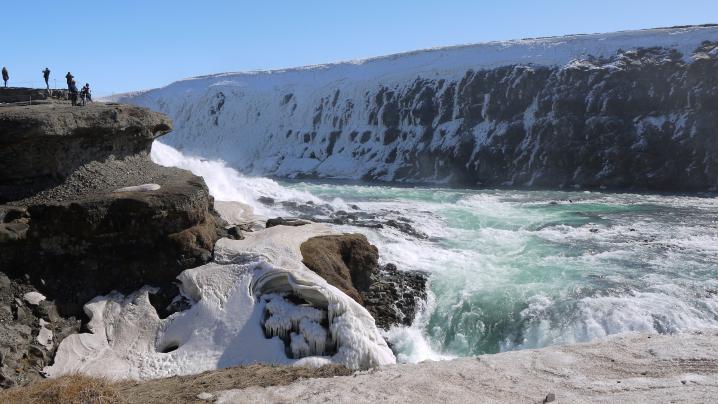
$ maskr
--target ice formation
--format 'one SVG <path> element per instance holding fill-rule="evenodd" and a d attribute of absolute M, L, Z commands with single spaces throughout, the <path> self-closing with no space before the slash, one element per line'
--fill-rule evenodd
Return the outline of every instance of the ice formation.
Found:
<path fill-rule="evenodd" d="M 673 28 L 507 41 L 425 50 L 364 60 L 274 71 L 217 74 L 179 81 L 162 88 L 115 98 L 119 101 L 144 106 L 170 115 L 175 123 L 174 133 L 165 140 L 185 153 L 220 160 L 246 174 L 291 177 L 302 175 L 355 179 L 447 181 L 448 166 L 455 162 L 472 174 L 483 147 L 507 148 L 487 143 L 523 134 L 524 142 L 516 146 L 516 175 L 542 163 L 541 142 L 536 133 L 561 123 L 533 102 L 523 102 L 523 89 L 546 84 L 537 74 L 541 67 L 557 67 L 557 72 L 590 69 L 595 61 L 613 57 L 621 50 L 659 47 L 679 51 L 686 61 L 710 55 L 692 55 L 703 41 L 718 41 L 718 26 Z M 466 88 L 472 72 L 509 67 L 496 73 L 497 78 L 486 85 L 506 94 Z M 607 92 L 598 88 L 584 99 L 588 111 L 600 110 Z M 540 180 L 528 175 L 514 180 L 531 186 Z M 638 117 L 635 130 L 641 133 L 640 120 L 655 115 L 646 113 Z M 680 117 L 668 117 L 671 125 L 680 125 Z M 510 118 L 496 116 L 508 114 L 507 105 L 512 107 Z M 606 69 L 620 69 L 607 62 Z M 602 113 L 596 113 L 593 121 L 600 120 Z M 572 104 L 570 96 L 564 103 Z"/>
<path fill-rule="evenodd" d="M 357 370 L 395 363 L 395 358 L 377 329 L 372 318 L 365 309 L 302 264 L 299 245 L 309 237 L 332 233 L 325 225 L 312 224 L 299 227 L 280 226 L 248 234 L 244 240 L 222 240 L 216 245 L 215 262 L 185 271 L 178 277 L 183 295 L 192 302 L 192 307 L 160 320 L 148 299 L 154 289 L 147 287 L 127 296 L 117 293 L 98 297 L 84 307 L 90 319 L 89 333 L 72 335 L 61 342 L 53 365 L 46 368 L 46 373 L 52 377 L 79 372 L 105 377 L 143 379 L 195 373 L 230 366 L 255 363 L 314 365 L 335 362 Z"/>

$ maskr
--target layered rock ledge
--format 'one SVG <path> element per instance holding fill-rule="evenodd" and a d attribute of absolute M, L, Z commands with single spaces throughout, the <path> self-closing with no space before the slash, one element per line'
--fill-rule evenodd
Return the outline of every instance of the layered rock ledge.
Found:
<path fill-rule="evenodd" d="M 117 104 L 102 104 L 96 103 L 80 108 L 64 103 L 49 103 L 38 105 L 9 105 L 0 107 L 0 202 L 22 198 L 59 184 L 65 178 L 85 164 L 94 161 L 104 161 L 110 158 L 123 159 L 132 156 L 147 156 L 153 139 L 171 131 L 171 122 L 166 116 L 141 108 Z"/>
<path fill-rule="evenodd" d="M 201 265 L 211 260 L 215 241 L 225 234 L 224 223 L 214 211 L 212 198 L 203 179 L 185 170 L 158 166 L 149 160 L 152 140 L 171 131 L 171 122 L 166 116 L 133 106 L 97 103 L 84 107 L 73 107 L 63 102 L 48 101 L 38 104 L 7 104 L 0 107 L 0 325 L 0 385 L 4 387 L 27 383 L 41 376 L 42 368 L 52 363 L 56 348 L 65 335 L 79 331 L 83 305 L 95 297 L 115 291 L 129 292 L 146 285 L 154 286 L 161 292 L 172 288 L 176 276 L 185 269 Z M 32 300 L 24 299 L 22 293 L 31 293 Z"/>

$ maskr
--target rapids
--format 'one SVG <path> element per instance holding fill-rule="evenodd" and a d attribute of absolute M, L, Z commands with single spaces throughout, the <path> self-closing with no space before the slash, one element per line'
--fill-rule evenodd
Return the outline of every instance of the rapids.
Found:
<path fill-rule="evenodd" d="M 354 205 L 361 211 L 396 220 L 407 219 L 418 230 L 430 236 L 426 239 L 415 238 L 390 227 L 375 229 L 338 225 L 341 231 L 364 233 L 380 249 L 382 263 L 394 263 L 401 269 L 427 271 L 430 275 L 430 298 L 411 328 L 395 328 L 385 333 L 400 361 L 411 362 L 588 341 L 613 334 L 637 331 L 668 334 L 718 326 L 718 199 L 713 195 L 671 195 L 570 191 L 474 190 L 309 182 L 278 182 L 267 178 L 246 177 L 221 162 L 186 156 L 168 146 L 155 142 L 151 156 L 156 163 L 188 169 L 204 177 L 216 200 L 236 200 L 253 206 L 256 212 L 268 216 L 294 214 L 280 203 L 284 201 L 325 205 L 335 210 L 347 210 Z M 275 199 L 269 206 L 260 202 L 262 197 Z"/>

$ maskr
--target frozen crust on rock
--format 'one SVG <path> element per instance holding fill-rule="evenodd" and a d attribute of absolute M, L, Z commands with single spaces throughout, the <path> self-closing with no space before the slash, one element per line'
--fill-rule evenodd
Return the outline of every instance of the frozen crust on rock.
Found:
<path fill-rule="evenodd" d="M 396 363 L 394 356 L 375 326 L 373 318 L 364 308 L 303 265 L 299 246 L 310 237 L 332 234 L 328 227 L 316 223 L 300 227 L 278 227 L 247 234 L 245 239 L 236 241 L 224 239 L 217 243 L 214 262 L 197 268 L 186 270 L 179 277 L 182 294 L 193 303 L 189 309 L 160 320 L 148 298 L 153 288 L 144 288 L 128 296 L 116 293 L 98 297 L 84 307 L 91 320 L 88 327 L 91 333 L 72 335 L 61 343 L 54 364 L 45 369 L 50 378 L 78 372 L 117 379 L 122 378 L 145 379 L 190 374 L 232 366 L 255 363 L 314 365 L 337 363 L 353 369 L 364 369 Z"/>

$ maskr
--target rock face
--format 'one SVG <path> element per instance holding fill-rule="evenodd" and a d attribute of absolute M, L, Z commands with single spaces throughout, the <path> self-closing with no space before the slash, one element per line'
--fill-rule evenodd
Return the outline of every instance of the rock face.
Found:
<path fill-rule="evenodd" d="M 127 292 L 137 289 L 146 284 L 160 285 L 170 281 L 184 269 L 204 264 L 211 259 L 214 241 L 219 237 L 220 221 L 211 214 L 213 202 L 203 181 L 188 172 L 182 172 L 157 191 L 97 194 L 84 199 L 53 203 L 42 203 L 29 206 L 30 223 L 26 238 L 7 247 L 0 261 L 9 275 L 18 276 L 28 274 L 35 282 L 44 282 L 43 291 L 54 298 L 64 313 L 79 314 L 83 304 L 98 295 L 115 290 Z"/>
<path fill-rule="evenodd" d="M 392 263 L 380 268 L 378 262 L 378 249 L 370 243 L 363 234 L 345 234 L 314 237 L 303 243 L 300 248 L 304 264 L 310 269 L 362 305 L 372 314 L 378 327 L 385 329 L 397 324 L 410 325 L 414 318 L 419 304 L 426 299 L 426 276 L 420 273 L 399 271 Z"/>
<path fill-rule="evenodd" d="M 41 372 L 43 367 L 50 364 L 60 341 L 68 335 L 80 331 L 80 321 L 74 318 L 64 318 L 60 316 L 54 303 L 46 300 L 42 300 L 36 303 L 30 299 L 25 298 L 28 294 L 35 293 L 33 287 L 24 282 L 20 282 L 9 279 L 5 274 L 0 273 L 0 388 L 6 388 L 27 383 L 42 378 Z"/>
<path fill-rule="evenodd" d="M 57 184 L 83 165 L 93 161 L 104 161 L 111 157 L 123 159 L 129 156 L 147 155 L 153 140 L 171 130 L 171 122 L 163 115 L 132 106 L 94 103 L 82 108 L 60 103 L 37 105 L 0 107 L 0 202 L 21 198 Z"/>
<path fill-rule="evenodd" d="M 446 183 L 460 186 L 571 187 L 664 190 L 709 190 L 718 188 L 718 53 L 718 26 L 677 28 L 492 43 L 415 52 L 358 62 L 251 75 L 218 75 L 179 82 L 164 88 L 129 97 L 128 101 L 166 112 L 179 123 L 170 145 L 211 158 L 221 158 L 244 172 L 276 176 L 353 178 L 385 181 Z"/>
<path fill-rule="evenodd" d="M 223 223 L 213 210 L 213 201 L 203 180 L 187 171 L 156 166 L 148 156 L 153 139 L 171 130 L 171 122 L 163 115 L 133 106 L 96 104 L 80 107 L 52 104 L 0 107 L 0 169 L 1 199 L 8 205 L 0 206 L 0 250 L 0 269 L 13 279 L 23 279 L 55 302 L 61 315 L 82 316 L 82 305 L 96 296 L 115 290 L 129 292 L 147 284 L 161 286 L 173 281 L 182 270 L 206 263 L 211 259 L 214 242 L 224 234 Z"/>

